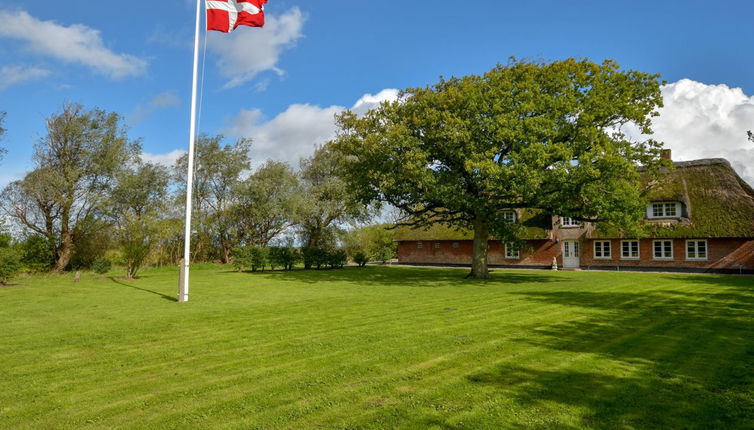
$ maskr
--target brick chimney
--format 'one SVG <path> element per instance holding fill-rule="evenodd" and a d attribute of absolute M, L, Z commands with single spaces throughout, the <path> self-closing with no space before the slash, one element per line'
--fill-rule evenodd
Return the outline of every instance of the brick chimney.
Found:
<path fill-rule="evenodd" d="M 661 159 L 665 159 L 671 161 L 672 161 L 672 150 L 670 149 L 662 149 L 661 152 Z"/>

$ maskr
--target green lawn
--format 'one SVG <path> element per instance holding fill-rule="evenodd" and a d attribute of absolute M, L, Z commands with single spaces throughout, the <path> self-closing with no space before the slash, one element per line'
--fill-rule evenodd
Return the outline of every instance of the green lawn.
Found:
<path fill-rule="evenodd" d="M 217 266 L 192 271 L 191 303 L 176 304 L 177 273 L 172 270 L 152 270 L 136 281 L 98 280 L 87 274 L 75 285 L 70 277 L 45 276 L 18 279 L 17 284 L 0 290 L 0 428 L 203 428 L 207 429 L 410 428 L 754 428 L 754 277 L 736 277 L 582 272 L 496 271 L 490 282 L 465 281 L 459 270 L 368 267 L 364 269 L 258 274 L 231 272 Z"/>

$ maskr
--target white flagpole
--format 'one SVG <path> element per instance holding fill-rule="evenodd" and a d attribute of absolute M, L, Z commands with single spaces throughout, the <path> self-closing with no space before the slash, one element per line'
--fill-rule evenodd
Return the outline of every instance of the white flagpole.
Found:
<path fill-rule="evenodd" d="M 186 198 L 185 232 L 184 255 L 181 280 L 178 297 L 178 302 L 187 302 L 189 295 L 190 242 L 191 234 L 192 201 L 193 183 L 194 153 L 196 126 L 197 83 L 200 22 L 201 0 L 197 0 L 193 65 L 192 91 L 190 121 L 188 163 Z"/>

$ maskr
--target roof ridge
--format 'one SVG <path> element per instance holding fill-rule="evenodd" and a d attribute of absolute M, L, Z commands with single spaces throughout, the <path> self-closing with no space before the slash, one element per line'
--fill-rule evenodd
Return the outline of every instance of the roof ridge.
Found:
<path fill-rule="evenodd" d="M 683 161 L 677 161 L 673 162 L 673 165 L 678 168 L 688 167 L 703 166 L 717 165 L 721 164 L 726 166 L 732 168 L 731 164 L 727 159 L 723 158 L 706 158 L 702 159 Z"/>

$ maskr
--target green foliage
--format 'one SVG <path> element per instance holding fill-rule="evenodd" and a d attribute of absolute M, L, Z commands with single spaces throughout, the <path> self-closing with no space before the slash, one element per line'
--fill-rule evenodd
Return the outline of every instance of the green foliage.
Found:
<path fill-rule="evenodd" d="M 118 185 L 112 193 L 111 200 L 113 211 L 116 215 L 116 236 L 122 252 L 122 257 L 126 270 L 126 278 L 135 278 L 139 270 L 146 262 L 153 248 L 159 241 L 161 236 L 159 216 L 165 207 L 165 202 L 169 177 L 167 169 L 161 166 L 148 163 L 137 163 L 132 168 L 121 173 L 119 177 Z"/>
<path fill-rule="evenodd" d="M 110 271 L 112 267 L 112 263 L 110 259 L 102 257 L 94 261 L 91 267 L 94 272 L 100 275 L 104 275 Z"/>
<path fill-rule="evenodd" d="M 54 270 L 61 271 L 68 267 L 81 239 L 93 233 L 91 229 L 99 224 L 91 220 L 108 218 L 109 213 L 108 198 L 120 172 L 137 160 L 140 152 L 140 142 L 129 140 L 121 116 L 98 109 L 87 110 L 77 104 L 66 104 L 60 112 L 46 119 L 47 133 L 35 146 L 34 160 L 35 168 L 22 179 L 9 184 L 2 193 L 2 203 L 7 213 L 30 232 L 40 235 L 48 240 L 48 246 L 54 255 Z"/>
<path fill-rule="evenodd" d="M 599 65 L 586 60 L 569 59 L 550 63 L 517 61 L 495 67 L 484 75 L 445 79 L 430 87 L 405 89 L 398 101 L 386 103 L 362 116 L 347 111 L 338 118 L 340 132 L 330 147 L 340 155 L 341 173 L 355 197 L 365 204 L 377 201 L 392 204 L 410 217 L 405 221 L 418 225 L 438 223 L 475 229 L 475 242 L 472 275 L 486 278 L 486 245 L 490 233 L 504 240 L 514 240 L 522 234 L 522 225 L 505 223 L 503 211 L 518 208 L 539 209 L 547 213 L 630 226 L 643 216 L 645 202 L 641 194 L 638 166 L 655 172 L 660 163 L 661 144 L 650 139 L 635 141 L 619 131 L 624 124 L 636 124 L 643 133 L 651 134 L 651 119 L 663 102 L 658 76 L 630 70 L 624 71 L 611 59 Z"/>
<path fill-rule="evenodd" d="M 250 266 L 249 256 L 250 252 L 250 247 L 244 246 L 235 246 L 231 251 L 232 262 L 233 266 L 237 271 L 241 272 L 246 267 Z"/>
<path fill-rule="evenodd" d="M 395 230 L 389 228 L 385 225 L 371 225 L 349 231 L 344 238 L 345 249 L 357 265 L 356 254 L 365 254 L 367 261 L 376 260 L 385 263 L 395 258 L 397 250 L 397 245 L 395 241 Z"/>
<path fill-rule="evenodd" d="M 21 253 L 21 262 L 25 270 L 33 273 L 46 271 L 50 269 L 54 263 L 55 257 L 50 247 L 50 241 L 39 235 L 33 234 L 28 236 L 17 245 Z"/>
<path fill-rule="evenodd" d="M 345 249 L 334 248 L 305 247 L 301 249 L 301 253 L 305 268 L 306 269 L 316 268 L 318 270 L 323 267 L 336 268 L 341 268 L 346 264 L 348 255 Z"/>
<path fill-rule="evenodd" d="M 298 185 L 298 180 L 294 172 L 288 164 L 269 160 L 248 178 L 235 186 L 235 196 L 236 202 L 232 209 L 233 214 L 239 234 L 248 243 L 265 246 L 289 227 L 296 222 L 300 205 L 304 198 Z"/>
<path fill-rule="evenodd" d="M 250 169 L 249 152 L 251 148 L 251 139 L 240 139 L 233 145 L 222 145 L 223 135 L 210 136 L 203 134 L 196 139 L 195 152 L 193 204 L 196 213 L 192 228 L 198 232 L 192 239 L 193 247 L 192 253 L 197 259 L 205 261 L 218 259 L 225 263 L 229 263 L 231 250 L 243 240 L 243 233 L 235 217 L 237 213 L 232 209 L 237 198 L 236 189 L 242 173 Z M 184 188 L 183 195 L 184 202 L 188 159 L 186 154 L 176 162 L 174 176 Z"/>
<path fill-rule="evenodd" d="M 295 248 L 291 246 L 286 246 L 282 247 L 273 247 L 269 248 L 269 264 L 273 271 L 276 267 L 280 267 L 286 270 L 291 270 L 295 264 L 301 261 L 301 253 Z"/>
<path fill-rule="evenodd" d="M 0 285 L 5 285 L 21 271 L 21 256 L 17 250 L 13 248 L 0 248 Z"/>
<path fill-rule="evenodd" d="M 298 209 L 299 213 L 299 230 L 304 246 L 324 248 L 334 246 L 339 229 L 337 225 L 354 220 L 365 220 L 369 214 L 367 206 L 354 199 L 340 173 L 341 155 L 327 145 L 317 149 L 311 157 L 301 161 L 301 177 L 304 197 Z"/>
<path fill-rule="evenodd" d="M 269 249 L 266 247 L 256 246 L 250 248 L 249 253 L 249 261 L 252 272 L 256 272 L 258 270 L 264 271 L 268 263 L 268 257 Z"/>
<path fill-rule="evenodd" d="M 352 257 L 353 261 L 360 267 L 364 267 L 369 261 L 369 259 L 368 255 L 364 252 L 360 250 L 354 253 Z"/>
<path fill-rule="evenodd" d="M 305 269 L 310 269 L 314 267 L 319 270 L 323 265 L 327 264 L 327 254 L 326 250 L 322 248 L 312 247 L 304 247 L 301 249 L 302 257 Z"/>
<path fill-rule="evenodd" d="M 326 254 L 327 258 L 327 263 L 330 269 L 338 268 L 342 269 L 347 262 L 347 254 L 345 250 L 340 248 L 336 249 L 332 249 L 328 250 Z"/>

